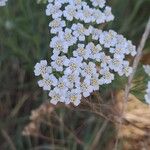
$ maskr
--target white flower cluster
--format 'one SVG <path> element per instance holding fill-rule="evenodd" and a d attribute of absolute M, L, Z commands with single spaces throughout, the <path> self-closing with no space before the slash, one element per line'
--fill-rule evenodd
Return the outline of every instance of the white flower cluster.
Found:
<path fill-rule="evenodd" d="M 113 20 L 114 18 L 114 17 L 111 12 L 111 8 L 108 6 L 105 7 L 106 0 L 90 0 L 92 5 L 95 6 L 96 6 L 102 9 L 104 8 L 104 10 L 103 11 L 99 9 L 92 7 L 94 8 L 90 8 L 88 4 L 84 1 L 80 0 L 48 0 L 49 4 L 47 5 L 46 14 L 48 16 L 52 16 L 53 19 L 61 18 L 62 17 L 69 21 L 78 20 L 82 21 L 86 23 L 91 23 L 91 22 L 99 24 L 102 23 Z M 65 7 L 64 10 L 60 9 L 64 7 Z"/>
<path fill-rule="evenodd" d="M 148 85 L 146 91 L 145 100 L 149 105 L 150 103 L 150 81 L 148 81 Z M 143 65 L 143 67 L 146 73 L 150 76 L 150 65 Z"/>
<path fill-rule="evenodd" d="M 146 73 L 150 76 L 150 65 L 143 65 L 143 67 Z"/>
<path fill-rule="evenodd" d="M 148 85 L 146 91 L 145 100 L 149 105 L 150 103 L 150 81 L 148 81 Z"/>
<path fill-rule="evenodd" d="M 121 76 L 129 76 L 133 69 L 129 66 L 129 62 L 126 60 L 126 56 L 130 54 L 135 57 L 136 53 L 135 46 L 132 45 L 131 41 L 126 40 L 123 36 L 118 34 L 112 30 L 107 31 L 103 31 L 97 28 L 98 24 L 110 21 L 114 19 L 114 17 L 111 12 L 111 8 L 109 6 L 105 6 L 106 0 L 91 0 L 87 2 L 80 0 L 48 0 L 48 4 L 46 10 L 46 15 L 50 16 L 52 20 L 49 24 L 51 34 L 52 38 L 50 43 L 50 47 L 53 51 L 51 58 L 51 63 L 49 67 L 46 60 L 42 60 L 35 65 L 35 69 L 34 71 L 36 76 L 42 75 L 42 80 L 38 81 L 39 86 L 43 88 L 43 90 L 48 90 L 51 98 L 51 103 L 56 104 L 59 102 L 63 102 L 66 104 L 72 103 L 76 106 L 79 105 L 80 101 L 82 97 L 87 97 L 94 91 L 99 90 L 99 86 L 104 84 L 108 84 L 112 82 L 115 77 L 115 72 Z"/>
<path fill-rule="evenodd" d="M 0 0 L 0 6 L 5 6 L 7 1 L 9 0 Z"/>

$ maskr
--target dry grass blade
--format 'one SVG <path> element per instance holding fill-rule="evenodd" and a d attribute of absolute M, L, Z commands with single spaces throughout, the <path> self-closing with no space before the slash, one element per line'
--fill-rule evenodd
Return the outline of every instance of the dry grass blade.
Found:
<path fill-rule="evenodd" d="M 8 145 L 10 145 L 11 149 L 13 150 L 17 150 L 15 147 L 14 143 L 13 142 L 10 137 L 4 129 L 1 129 L 1 132 L 6 141 L 7 141 Z"/>
<path fill-rule="evenodd" d="M 19 100 L 21 101 L 18 101 L 18 103 L 12 111 L 10 115 L 12 117 L 14 117 L 19 111 L 25 102 L 29 97 L 29 95 L 26 95 L 22 96 L 23 97 Z"/>
<path fill-rule="evenodd" d="M 91 150 L 97 149 L 96 148 L 100 139 L 102 135 L 102 134 L 106 128 L 108 124 L 108 120 L 105 120 L 103 124 L 102 125 L 102 126 L 98 132 L 97 133 L 91 146 Z"/>

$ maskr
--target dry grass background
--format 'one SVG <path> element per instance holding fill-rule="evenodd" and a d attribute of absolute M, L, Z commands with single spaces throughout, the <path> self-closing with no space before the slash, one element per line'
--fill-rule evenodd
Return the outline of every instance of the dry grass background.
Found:
<path fill-rule="evenodd" d="M 49 98 L 47 96 L 36 84 L 37 79 L 34 78 L 33 69 L 35 63 L 42 58 L 48 58 L 50 54 L 48 46 L 49 42 L 48 20 L 44 13 L 44 9 L 45 5 L 37 5 L 35 1 L 31 0 L 17 0 L 17 4 L 15 0 L 10 0 L 8 6 L 5 8 L 0 8 L 0 150 L 85 150 L 112 150 L 115 145 L 117 134 L 117 129 L 116 127 L 120 121 L 120 111 L 123 101 L 123 92 L 127 79 L 117 78 L 112 85 L 100 87 L 100 92 L 93 93 L 88 99 L 84 99 L 81 105 L 76 108 L 72 106 L 65 106 L 61 104 L 54 106 L 48 103 Z M 143 101 L 144 90 L 146 87 L 147 77 L 142 69 L 141 64 L 149 63 L 150 41 L 149 38 L 144 49 L 144 55 L 142 59 L 133 81 L 133 85 L 129 97 L 128 106 L 123 117 L 123 123 L 119 135 L 120 139 L 118 144 L 117 149 L 130 150 L 149 150 L 150 144 L 149 134 L 150 128 L 150 111 L 148 106 Z M 150 0 L 112 0 L 111 3 L 113 12 L 116 17 L 115 21 L 104 26 L 105 29 L 111 28 L 131 39 L 135 45 L 139 45 L 140 40 L 149 17 L 150 4 Z"/>

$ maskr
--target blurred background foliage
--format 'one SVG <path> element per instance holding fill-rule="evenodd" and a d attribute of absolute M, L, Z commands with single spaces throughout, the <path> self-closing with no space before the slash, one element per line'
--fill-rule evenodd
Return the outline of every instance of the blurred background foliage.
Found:
<path fill-rule="evenodd" d="M 56 150 L 54 149 L 63 150 L 61 149 L 70 150 L 82 149 L 89 150 L 103 150 L 112 148 L 110 143 L 114 143 L 116 132 L 112 124 L 103 119 L 98 113 L 93 113 L 90 109 L 93 103 L 89 104 L 94 98 L 100 99 L 100 97 L 96 95 L 90 97 L 89 103 L 80 105 L 82 106 L 76 109 L 71 106 L 58 105 L 56 108 L 48 104 L 49 108 L 45 110 L 47 106 L 43 104 L 49 100 L 46 93 L 41 90 L 37 85 L 37 78 L 34 77 L 33 68 L 36 62 L 43 58 L 49 60 L 50 54 L 49 44 L 50 38 L 49 30 L 48 26 L 49 20 L 45 15 L 45 4 L 39 4 L 34 0 L 9 0 L 7 6 L 0 8 L 0 150 Z M 132 40 L 135 45 L 138 45 L 148 19 L 150 14 L 150 0 L 111 0 L 110 4 L 112 7 L 112 11 L 115 16 L 115 20 L 107 25 L 106 26 L 107 29 L 113 29 L 122 34 L 129 39 Z M 146 86 L 146 76 L 143 71 L 141 64 L 135 78 L 135 83 L 132 92 L 142 100 Z M 104 105 L 108 104 L 107 100 L 111 91 L 115 90 L 122 89 L 125 82 L 125 79 L 119 79 L 109 86 L 100 88 L 102 96 L 103 94 L 106 100 L 103 104 Z M 24 128 L 29 122 L 29 117 L 31 117 L 37 124 L 39 123 L 39 128 L 40 132 L 34 129 L 34 123 L 33 128 L 34 135 L 30 136 L 23 136 L 22 132 Z M 40 117 L 45 120 L 38 122 L 36 118 L 32 118 L 31 111 L 41 106 L 44 105 L 44 111 L 45 111 L 44 118 Z M 150 39 L 145 46 L 144 54 L 148 54 L 150 50 Z M 143 81 L 139 80 L 139 76 L 143 76 Z M 41 108 L 39 108 L 36 113 L 41 113 Z M 119 147 L 121 150 L 121 141 Z M 100 133 L 101 137 L 97 137 Z"/>

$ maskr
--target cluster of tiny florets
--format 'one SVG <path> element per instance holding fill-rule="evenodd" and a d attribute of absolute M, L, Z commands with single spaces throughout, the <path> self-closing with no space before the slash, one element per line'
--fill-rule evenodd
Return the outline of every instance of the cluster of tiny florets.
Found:
<path fill-rule="evenodd" d="M 148 81 L 147 89 L 146 90 L 145 100 L 149 105 L 150 103 L 150 81 Z"/>
<path fill-rule="evenodd" d="M 146 103 L 150 104 L 150 81 L 149 79 L 146 91 L 145 98 Z M 150 65 L 143 65 L 143 67 L 148 76 L 150 77 Z"/>
<path fill-rule="evenodd" d="M 5 6 L 7 1 L 9 0 L 0 0 L 0 6 Z"/>
<path fill-rule="evenodd" d="M 87 2 L 82 0 L 49 0 L 46 10 L 46 15 L 51 17 L 51 21 L 49 24 L 51 36 L 50 48 L 51 48 L 53 53 L 51 57 L 51 62 L 49 66 L 46 60 L 42 60 L 36 64 L 34 72 L 36 76 L 42 75 L 42 79 L 38 82 L 39 86 L 48 91 L 51 98 L 51 103 L 56 104 L 59 102 L 63 102 L 66 104 L 72 103 L 76 106 L 79 105 L 80 101 L 82 97 L 87 97 L 94 91 L 99 90 L 99 85 L 110 84 L 115 78 L 115 73 L 121 76 L 129 76 L 132 71 L 132 67 L 129 66 L 129 62 L 126 60 L 126 56 L 130 54 L 130 55 L 135 56 L 136 54 L 135 46 L 133 46 L 131 41 L 129 41 L 121 35 L 112 30 L 107 31 L 103 31 L 98 28 L 97 24 L 104 23 L 115 19 L 111 12 L 111 8 L 108 6 L 106 6 L 106 0 L 91 0 Z"/>
<path fill-rule="evenodd" d="M 143 65 L 143 67 L 146 73 L 150 76 L 150 65 Z"/>

